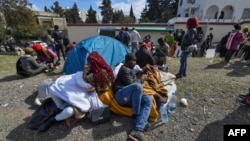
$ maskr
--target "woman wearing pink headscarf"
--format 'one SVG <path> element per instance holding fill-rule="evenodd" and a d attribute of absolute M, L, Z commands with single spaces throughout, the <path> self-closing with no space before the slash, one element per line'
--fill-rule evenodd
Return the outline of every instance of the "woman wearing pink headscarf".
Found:
<path fill-rule="evenodd" d="M 187 47 L 191 45 L 195 44 L 195 38 L 197 34 L 196 27 L 200 26 L 199 25 L 199 22 L 197 17 L 193 17 L 188 19 L 186 25 L 187 31 L 183 38 L 181 44 L 180 42 L 181 46 L 181 50 L 182 50 L 180 61 L 180 67 L 179 71 L 176 75 L 176 78 L 182 78 L 182 76 L 186 76 L 187 60 L 188 56 L 190 52 L 186 50 Z"/>

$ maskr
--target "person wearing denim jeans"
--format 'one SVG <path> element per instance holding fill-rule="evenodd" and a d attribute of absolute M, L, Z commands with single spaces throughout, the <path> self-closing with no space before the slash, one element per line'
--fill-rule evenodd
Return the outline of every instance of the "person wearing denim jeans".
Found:
<path fill-rule="evenodd" d="M 186 76 L 187 61 L 188 56 L 190 52 L 187 52 L 183 51 L 181 55 L 180 62 L 180 67 L 178 75 L 179 74 L 183 74 L 181 75 Z"/>
<path fill-rule="evenodd" d="M 190 52 L 188 49 L 188 46 L 196 44 L 195 43 L 195 42 L 197 35 L 197 31 L 196 29 L 199 24 L 198 18 L 196 17 L 192 17 L 187 20 L 187 25 L 186 23 L 187 31 L 185 35 L 184 34 L 181 44 L 181 48 L 182 52 L 180 62 L 180 67 L 179 71 L 176 75 L 176 78 L 182 78 L 182 76 L 186 76 L 187 63 L 187 59 Z"/>
<path fill-rule="evenodd" d="M 114 89 L 115 98 L 118 103 L 123 106 L 127 106 L 132 107 L 133 115 L 131 115 L 132 117 L 136 119 L 136 121 L 134 130 L 130 133 L 128 137 L 133 140 L 147 141 L 147 139 L 143 132 L 147 124 L 152 105 L 152 101 L 151 97 L 143 93 L 143 87 L 141 83 L 142 82 L 146 79 L 147 75 L 142 75 L 141 79 L 137 79 L 136 76 L 135 72 L 133 68 L 136 64 L 136 58 L 134 54 L 132 53 L 128 53 L 125 57 L 125 63 L 120 69 L 117 75 L 117 77 L 114 84 L 113 91 Z"/>

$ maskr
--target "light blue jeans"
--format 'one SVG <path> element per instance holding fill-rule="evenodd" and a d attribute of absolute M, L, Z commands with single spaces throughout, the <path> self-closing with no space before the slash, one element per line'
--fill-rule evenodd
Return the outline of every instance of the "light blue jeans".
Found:
<path fill-rule="evenodd" d="M 179 73 L 182 77 L 183 73 L 186 73 L 187 63 L 187 59 L 190 52 L 188 52 L 182 51 L 180 61 L 180 66 Z"/>
<path fill-rule="evenodd" d="M 143 89 L 142 84 L 138 83 L 133 83 L 117 91 L 115 95 L 115 98 L 118 103 L 123 106 L 131 106 L 133 110 L 133 114 L 137 116 L 136 122 L 135 129 L 136 130 L 142 131 L 145 127 L 147 125 L 148 119 L 151 109 L 152 105 L 152 101 L 151 97 L 145 94 L 143 94 Z"/>
<path fill-rule="evenodd" d="M 131 51 L 132 53 L 136 53 L 139 49 L 138 50 L 139 46 L 138 48 L 138 42 L 132 42 L 131 45 Z"/>

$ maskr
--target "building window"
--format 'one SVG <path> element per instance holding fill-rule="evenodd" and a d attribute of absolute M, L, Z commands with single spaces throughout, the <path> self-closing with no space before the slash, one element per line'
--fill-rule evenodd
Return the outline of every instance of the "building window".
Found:
<path fill-rule="evenodd" d="M 187 4 L 188 3 L 194 4 L 195 2 L 195 0 L 187 0 Z"/>
<path fill-rule="evenodd" d="M 180 6 L 182 6 L 183 2 L 183 0 L 180 1 Z"/>
<path fill-rule="evenodd" d="M 250 8 L 245 8 L 243 11 L 242 15 L 242 19 L 245 19 L 250 18 Z"/>
<path fill-rule="evenodd" d="M 191 14 L 194 14 L 195 10 L 193 8 L 191 11 Z"/>

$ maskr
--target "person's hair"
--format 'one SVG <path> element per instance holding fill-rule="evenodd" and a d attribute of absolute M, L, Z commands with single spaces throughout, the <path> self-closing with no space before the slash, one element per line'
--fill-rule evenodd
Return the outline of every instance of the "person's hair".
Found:
<path fill-rule="evenodd" d="M 234 26 L 235 30 L 240 30 L 241 28 L 242 27 L 238 24 L 235 24 Z"/>
<path fill-rule="evenodd" d="M 58 25 L 54 25 L 54 29 L 57 30 L 59 29 L 59 26 Z"/>
<path fill-rule="evenodd" d="M 114 76 L 112 68 L 108 65 L 101 55 L 96 51 L 94 51 L 90 53 L 87 59 L 91 66 L 91 71 L 93 74 L 93 76 L 95 84 L 99 84 L 100 86 L 100 88 L 104 88 L 106 86 L 104 85 L 109 83 L 107 79 L 102 79 L 106 77 L 102 76 L 103 75 L 102 70 L 103 69 L 105 69 L 107 72 L 111 80 L 114 80 Z"/>
<path fill-rule="evenodd" d="M 159 38 L 158 41 L 159 42 L 161 43 L 165 41 L 164 40 L 163 38 Z"/>
<path fill-rule="evenodd" d="M 189 18 L 187 21 L 187 27 L 190 28 L 195 28 L 199 26 L 199 22 L 197 17 L 191 17 L 193 18 Z"/>

